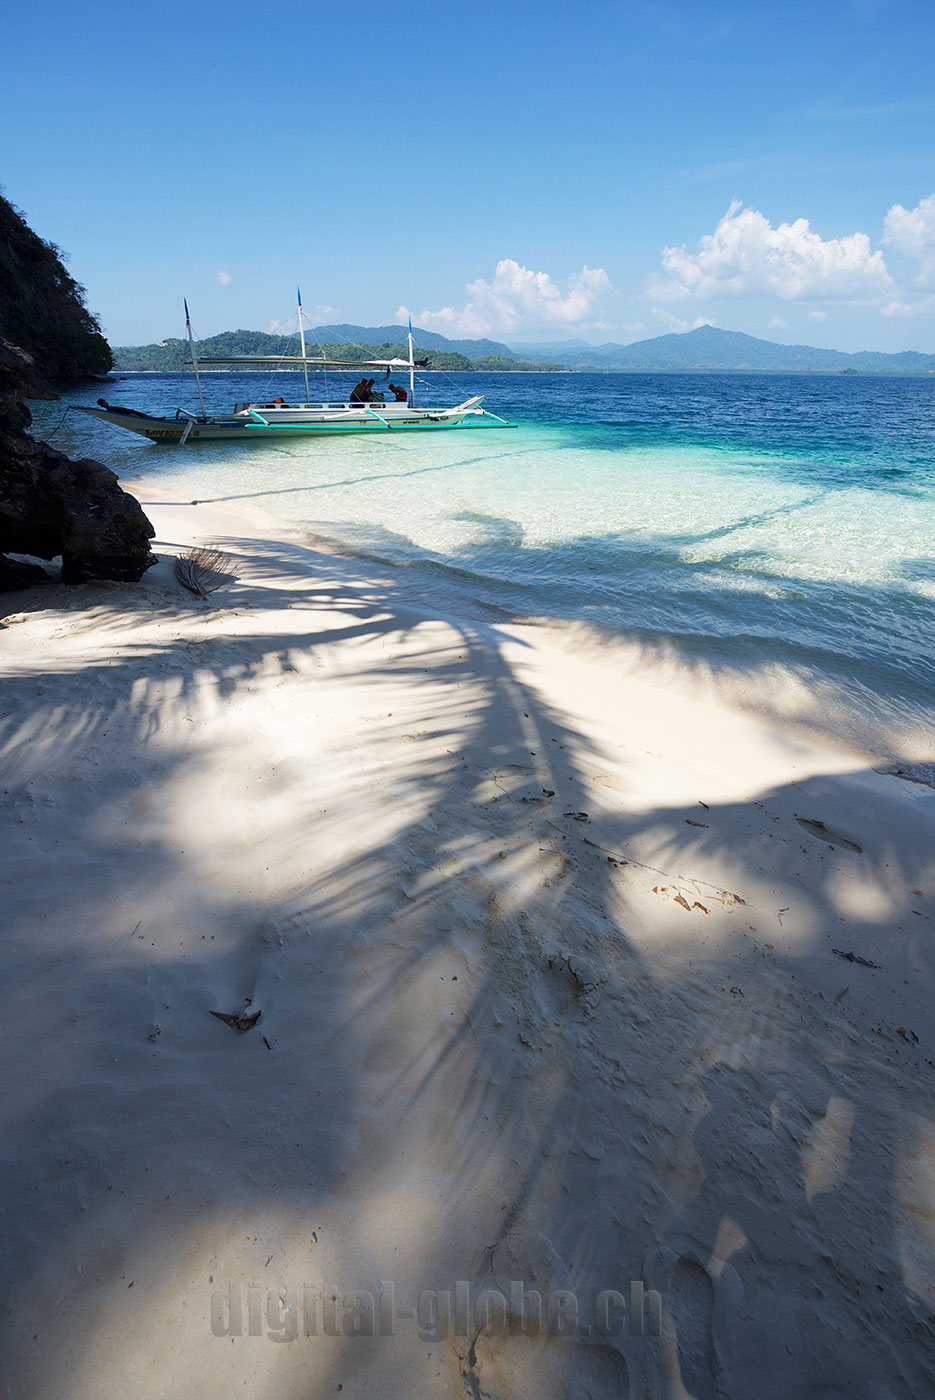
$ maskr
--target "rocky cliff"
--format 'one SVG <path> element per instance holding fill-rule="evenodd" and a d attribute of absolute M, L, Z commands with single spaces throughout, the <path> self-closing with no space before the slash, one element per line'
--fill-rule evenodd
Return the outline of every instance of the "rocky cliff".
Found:
<path fill-rule="evenodd" d="M 50 380 L 79 378 L 107 372 L 113 364 L 112 354 L 96 319 L 85 307 L 84 290 L 66 271 L 60 250 L 37 236 L 14 207 L 0 195 L 0 331 L 6 338 L 29 353 L 40 373 Z"/>
<path fill-rule="evenodd" d="M 46 559 L 62 558 L 62 582 L 77 583 L 92 579 L 136 581 L 156 560 L 148 545 L 154 533 L 138 502 L 120 488 L 116 474 L 94 459 L 72 460 L 27 433 L 32 417 L 22 398 L 40 387 L 31 359 L 21 350 L 0 338 L 0 591 L 23 588 L 47 579 L 46 571 L 38 565 L 2 557 L 10 553 Z"/>
<path fill-rule="evenodd" d="M 114 473 L 93 458 L 73 461 L 27 433 L 32 420 L 24 399 L 58 397 L 47 380 L 83 377 L 108 370 L 113 360 L 95 318 L 85 308 L 83 289 L 67 274 L 57 249 L 37 237 L 14 208 L 0 196 L 0 591 L 24 588 L 49 577 L 40 565 L 4 557 L 13 554 L 49 560 L 62 556 L 62 582 L 79 583 L 92 578 L 135 582 L 156 560 L 148 545 L 154 533 L 137 500 L 123 492 Z"/>

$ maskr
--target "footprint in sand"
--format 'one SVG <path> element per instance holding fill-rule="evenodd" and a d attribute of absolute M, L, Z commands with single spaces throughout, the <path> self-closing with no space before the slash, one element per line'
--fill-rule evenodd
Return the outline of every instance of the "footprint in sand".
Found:
<path fill-rule="evenodd" d="M 715 1379 L 715 1362 L 712 1332 L 714 1297 L 713 1285 L 707 1272 L 696 1260 L 683 1255 L 673 1271 L 668 1291 L 668 1306 L 677 1328 L 678 1357 L 682 1382 L 687 1395 L 694 1400 L 715 1400 L 717 1389 Z"/>
<path fill-rule="evenodd" d="M 607 1341 L 584 1343 L 543 1333 L 532 1339 L 523 1336 L 477 1337 L 464 1357 L 459 1358 L 459 1368 L 466 1395 L 474 1400 L 506 1395 L 520 1395 L 526 1397 L 573 1397 L 577 1400 L 595 1400 L 599 1397 L 611 1397 L 615 1400 L 630 1400 L 631 1388 L 629 1369 L 625 1358 Z"/>
<path fill-rule="evenodd" d="M 546 1015 L 555 1016 L 568 1011 L 577 1004 L 586 1015 L 592 1015 L 601 997 L 608 974 L 593 959 L 562 949 L 549 953 L 542 969 L 544 975 L 538 989 L 540 1004 Z"/>
<path fill-rule="evenodd" d="M 850 850 L 857 853 L 862 853 L 862 847 L 856 843 L 829 828 L 820 820 L 795 816 L 796 822 L 812 835 L 830 845 Z"/>

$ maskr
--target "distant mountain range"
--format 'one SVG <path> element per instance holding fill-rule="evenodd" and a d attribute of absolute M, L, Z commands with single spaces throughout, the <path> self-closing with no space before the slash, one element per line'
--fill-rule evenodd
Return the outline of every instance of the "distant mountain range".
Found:
<path fill-rule="evenodd" d="M 798 345 L 785 345 L 705 325 L 690 332 L 667 334 L 626 345 L 611 343 L 590 347 L 580 340 L 543 344 L 513 344 L 509 352 L 530 361 L 559 359 L 573 369 L 650 371 L 793 372 L 857 372 L 883 374 L 912 374 L 935 373 L 935 356 L 913 351 L 890 353 L 867 351 L 850 353 Z"/>
<path fill-rule="evenodd" d="M 490 340 L 452 340 L 431 331 L 413 329 L 414 347 L 418 358 L 428 358 L 430 369 L 452 370 L 513 370 L 535 368 L 564 368 L 546 356 L 537 356 L 535 364 L 517 362 L 504 344 Z M 311 357 L 320 354 L 323 347 L 328 356 L 356 361 L 407 353 L 407 327 L 396 325 L 373 327 L 343 324 L 305 330 L 306 348 Z M 241 329 L 222 333 L 196 343 L 196 353 L 205 356 L 237 356 L 241 355 L 296 356 L 300 347 L 297 333 L 289 336 Z M 150 345 L 114 347 L 114 370 L 126 372 L 180 372 L 189 366 L 188 343 L 177 336 Z"/>
<path fill-rule="evenodd" d="M 454 340 L 418 327 L 413 332 L 417 354 L 430 354 L 430 368 L 457 370 L 504 370 L 543 367 L 598 371 L 675 372 L 935 374 L 935 356 L 913 351 L 890 353 L 866 351 L 852 353 L 772 342 L 741 333 L 705 326 L 689 332 L 671 333 L 625 345 L 609 343 L 594 347 L 581 340 L 507 344 L 487 339 Z M 405 353 L 407 327 L 396 325 L 374 327 L 346 324 L 318 327 L 305 333 L 310 355 L 322 345 L 343 358 L 366 358 L 371 347 Z M 197 344 L 200 353 L 222 355 L 298 353 L 298 337 L 273 336 L 259 331 L 227 331 Z M 114 348 L 115 370 L 177 371 L 188 364 L 188 345 L 177 337 L 150 346 Z"/>
<path fill-rule="evenodd" d="M 368 346 L 400 343 L 406 344 L 409 327 L 401 325 L 390 325 L 379 327 L 366 327 L 350 324 L 319 326 L 312 332 L 306 330 L 306 338 L 312 337 L 321 342 L 341 342 L 363 344 Z M 451 340 L 437 333 L 414 327 L 413 334 L 415 344 L 421 348 L 460 353 L 472 359 L 493 356 L 503 356 L 512 357 L 512 352 L 505 344 L 487 339 L 469 340 Z M 542 358 L 551 359 L 547 347 L 542 347 Z"/>

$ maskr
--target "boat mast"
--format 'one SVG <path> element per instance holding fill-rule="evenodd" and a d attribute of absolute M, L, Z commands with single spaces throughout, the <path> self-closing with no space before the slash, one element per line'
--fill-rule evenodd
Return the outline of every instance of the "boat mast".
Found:
<path fill-rule="evenodd" d="M 414 406 L 414 363 L 413 340 L 411 321 L 411 317 L 409 317 L 408 324 L 408 338 L 410 379 L 409 404 L 410 409 Z"/>
<path fill-rule="evenodd" d="M 195 350 L 187 299 L 183 299 L 185 308 L 186 324 L 190 350 L 191 362 L 195 378 L 203 418 L 207 418 L 200 380 L 197 357 Z"/>
<path fill-rule="evenodd" d="M 300 289 L 297 287 L 298 311 L 298 321 L 305 382 L 305 403 L 307 407 L 309 403 L 309 392 L 308 373 L 306 357 L 306 350 L 304 334 L 303 315 Z"/>

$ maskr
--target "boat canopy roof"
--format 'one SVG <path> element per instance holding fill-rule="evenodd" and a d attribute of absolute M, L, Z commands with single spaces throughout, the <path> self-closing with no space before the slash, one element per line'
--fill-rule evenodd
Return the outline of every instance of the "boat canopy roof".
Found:
<path fill-rule="evenodd" d="M 253 355 L 231 356 L 198 355 L 198 366 L 227 365 L 236 365 L 264 367 L 284 365 L 304 366 L 323 368 L 344 368 L 364 370 L 368 368 L 391 369 L 410 369 L 410 360 L 402 358 L 346 360 L 323 356 Z"/>

